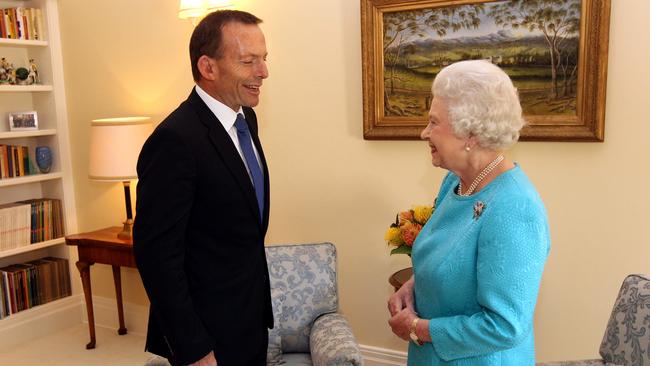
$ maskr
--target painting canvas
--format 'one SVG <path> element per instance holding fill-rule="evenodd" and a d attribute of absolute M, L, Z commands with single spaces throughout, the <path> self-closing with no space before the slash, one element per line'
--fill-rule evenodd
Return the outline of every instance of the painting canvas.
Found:
<path fill-rule="evenodd" d="M 596 46 L 592 45 L 593 22 L 604 23 L 601 18 L 594 20 L 595 15 L 602 17 L 609 14 L 594 10 L 595 0 L 533 0 L 469 1 L 423 1 L 417 2 L 362 0 L 362 19 L 364 23 L 364 117 L 374 119 L 364 123 L 364 137 L 369 138 L 417 138 L 417 130 L 426 125 L 426 118 L 431 101 L 431 84 L 437 73 L 446 66 L 456 61 L 481 59 L 499 66 L 509 75 L 519 92 L 524 114 L 530 125 L 523 132 L 523 138 L 570 140 L 591 139 L 602 140 L 602 131 L 596 131 L 603 121 L 587 121 L 584 117 L 593 119 L 604 106 L 604 93 L 584 93 L 585 85 L 594 81 L 604 83 L 604 76 L 588 74 L 594 63 L 599 69 L 606 65 L 606 60 L 591 60 L 587 58 L 595 52 L 602 52 L 602 36 L 598 36 Z M 595 98 L 603 106 L 589 107 L 585 98 Z M 575 134 L 571 126 L 589 130 L 586 135 Z M 373 136 L 372 127 L 385 130 Z"/>

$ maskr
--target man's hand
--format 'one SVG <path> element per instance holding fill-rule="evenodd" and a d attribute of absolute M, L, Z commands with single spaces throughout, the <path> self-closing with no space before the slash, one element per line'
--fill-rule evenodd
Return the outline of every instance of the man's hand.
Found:
<path fill-rule="evenodd" d="M 414 278 L 413 277 L 403 284 L 400 289 L 389 298 L 388 305 L 388 309 L 391 315 L 394 316 L 398 313 L 404 309 L 409 309 L 413 312 L 415 312 L 414 307 L 414 300 L 413 292 L 414 284 Z"/>
<path fill-rule="evenodd" d="M 210 353 L 205 356 L 201 359 L 187 366 L 217 366 L 217 362 L 213 351 L 210 352 Z"/>

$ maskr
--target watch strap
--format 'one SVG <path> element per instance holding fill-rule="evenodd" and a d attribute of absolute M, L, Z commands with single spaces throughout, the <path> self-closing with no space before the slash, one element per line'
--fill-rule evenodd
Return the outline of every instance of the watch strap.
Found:
<path fill-rule="evenodd" d="M 423 346 L 423 342 L 418 337 L 416 332 L 416 328 L 417 324 L 420 319 L 417 317 L 415 317 L 412 322 L 410 327 L 410 331 L 409 336 L 414 343 L 419 346 Z"/>

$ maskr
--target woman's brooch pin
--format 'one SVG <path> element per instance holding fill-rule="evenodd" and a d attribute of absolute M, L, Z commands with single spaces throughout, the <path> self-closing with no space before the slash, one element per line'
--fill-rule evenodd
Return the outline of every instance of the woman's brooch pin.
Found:
<path fill-rule="evenodd" d="M 482 201 L 477 201 L 474 206 L 473 209 L 473 219 L 476 220 L 481 216 L 486 206 Z"/>

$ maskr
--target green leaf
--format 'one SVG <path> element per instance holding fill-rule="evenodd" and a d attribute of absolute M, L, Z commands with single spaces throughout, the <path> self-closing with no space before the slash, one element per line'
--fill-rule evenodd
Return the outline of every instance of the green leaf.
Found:
<path fill-rule="evenodd" d="M 398 247 L 392 250 L 391 249 L 390 255 L 399 254 L 405 254 L 409 256 L 411 256 L 411 254 L 412 248 L 406 245 L 402 245 Z"/>

